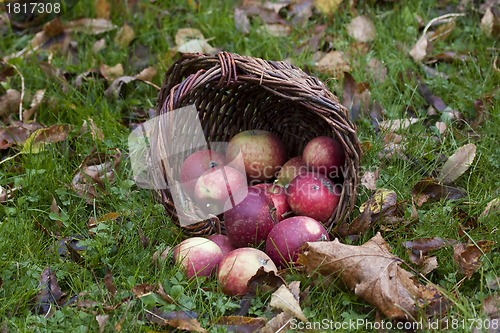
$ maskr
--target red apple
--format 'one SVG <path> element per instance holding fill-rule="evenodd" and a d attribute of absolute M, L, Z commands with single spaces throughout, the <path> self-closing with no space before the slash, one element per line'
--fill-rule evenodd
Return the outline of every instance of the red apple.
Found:
<path fill-rule="evenodd" d="M 287 199 L 290 207 L 296 215 L 303 215 L 311 217 L 321 222 L 326 222 L 333 213 L 338 205 L 340 199 L 341 189 L 340 185 L 336 185 L 324 175 L 318 173 L 309 172 L 299 175 L 292 180 L 287 189 Z"/>
<path fill-rule="evenodd" d="M 192 197 L 194 193 L 194 188 L 198 178 L 206 171 L 225 164 L 225 156 L 218 152 L 207 149 L 198 151 L 188 156 L 184 161 L 180 169 L 179 179 L 185 192 Z"/>
<path fill-rule="evenodd" d="M 290 182 L 292 180 L 298 175 L 309 171 L 308 167 L 303 160 L 302 156 L 297 156 L 290 159 L 283 165 L 278 174 L 276 183 L 282 186 L 287 186 Z"/>
<path fill-rule="evenodd" d="M 226 160 L 228 163 L 236 158 L 241 152 L 247 176 L 254 181 L 264 181 L 275 177 L 280 168 L 286 160 L 286 151 L 284 146 L 278 137 L 268 131 L 260 130 L 248 130 L 236 134 L 229 142 L 226 151 Z"/>
<path fill-rule="evenodd" d="M 268 234 L 277 222 L 276 210 L 272 200 L 263 190 L 254 186 L 250 186 L 246 197 L 234 207 L 224 212 L 224 222 L 227 235 L 235 247 L 257 246 L 265 241 Z"/>
<path fill-rule="evenodd" d="M 195 276 L 208 276 L 215 272 L 217 266 L 223 257 L 222 251 L 216 243 L 208 239 L 201 237 L 192 237 L 183 241 L 174 248 L 173 255 L 175 263 L 181 266 L 188 278 L 191 278 Z"/>
<path fill-rule="evenodd" d="M 245 176 L 237 170 L 228 166 L 218 167 L 205 171 L 198 179 L 195 186 L 194 194 L 195 202 L 204 213 L 217 215 L 240 202 L 246 194 L 247 185 Z"/>
<path fill-rule="evenodd" d="M 248 281 L 256 274 L 260 267 L 264 267 L 265 272 L 273 271 L 277 271 L 277 267 L 266 253 L 257 249 L 248 247 L 244 247 L 235 250 L 226 255 L 220 263 L 218 271 L 218 281 L 223 293 L 230 296 L 245 295 L 248 291 Z"/>
<path fill-rule="evenodd" d="M 307 144 L 303 151 L 303 161 L 309 166 L 310 170 L 323 174 L 333 179 L 342 176 L 342 172 L 341 168 L 344 166 L 345 160 L 345 154 L 344 149 L 340 142 L 333 138 L 326 136 L 321 136 L 313 139 Z"/>
<path fill-rule="evenodd" d="M 218 234 L 214 234 L 207 237 L 209 239 L 218 245 L 222 251 L 222 252 L 224 256 L 230 252 L 236 249 L 232 244 L 230 240 L 226 235 Z"/>
<path fill-rule="evenodd" d="M 270 232 L 266 241 L 266 252 L 278 267 L 283 266 L 287 263 L 296 261 L 301 248 L 306 242 L 313 242 L 323 240 L 329 240 L 328 232 L 321 223 L 314 219 L 306 216 L 295 216 L 286 219 L 277 224 Z"/>
<path fill-rule="evenodd" d="M 261 183 L 254 186 L 263 190 L 272 200 L 276 209 L 276 213 L 278 221 L 283 220 L 283 215 L 290 211 L 290 208 L 287 201 L 286 191 L 285 188 L 277 184 L 265 183 Z"/>

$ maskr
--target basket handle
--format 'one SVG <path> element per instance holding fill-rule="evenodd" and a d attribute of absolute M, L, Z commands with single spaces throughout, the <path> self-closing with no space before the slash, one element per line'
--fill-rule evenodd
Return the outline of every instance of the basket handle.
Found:
<path fill-rule="evenodd" d="M 223 87 L 228 85 L 234 82 L 237 82 L 238 78 L 237 73 L 236 64 L 232 54 L 224 51 L 218 53 L 218 56 L 221 69 L 221 76 L 218 85 Z"/>

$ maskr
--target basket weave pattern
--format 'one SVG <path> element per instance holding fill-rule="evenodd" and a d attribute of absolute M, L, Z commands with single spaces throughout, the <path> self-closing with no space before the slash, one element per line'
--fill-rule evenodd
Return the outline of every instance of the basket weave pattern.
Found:
<path fill-rule="evenodd" d="M 342 194 L 338 208 L 325 224 L 329 230 L 335 225 L 343 223 L 354 206 L 358 181 L 358 172 L 361 152 L 354 125 L 349 120 L 347 110 L 320 80 L 307 74 L 297 67 L 281 61 L 271 61 L 224 52 L 217 55 L 185 54 L 172 65 L 165 75 L 165 80 L 158 98 L 157 115 L 162 114 L 192 104 L 196 106 L 207 142 L 227 142 L 236 134 L 242 131 L 252 129 L 261 129 L 269 131 L 280 137 L 287 149 L 288 158 L 300 155 L 307 142 L 317 136 L 326 135 L 338 139 L 343 145 L 346 156 Z M 183 227 L 188 234 L 209 234 L 224 228 L 219 218 L 215 216 L 209 220 Z M 162 202 L 175 222 L 178 213 L 175 209 L 169 189 L 158 190 Z M 196 214 L 188 210 L 181 213 L 188 217 L 192 214 L 193 220 L 197 219 Z"/>

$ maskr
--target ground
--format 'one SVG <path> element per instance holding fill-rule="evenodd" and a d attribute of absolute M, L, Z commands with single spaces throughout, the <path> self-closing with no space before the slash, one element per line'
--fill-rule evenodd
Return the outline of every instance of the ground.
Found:
<path fill-rule="evenodd" d="M 183 27 L 199 30 L 186 32 L 188 38 L 205 39 L 203 52 L 227 51 L 266 59 L 288 61 L 323 81 L 350 110 L 363 151 L 360 175 L 373 175 L 373 181 L 359 186 L 356 206 L 349 220 L 354 220 L 359 214 L 359 208 L 378 188 L 393 191 L 402 210 L 369 224 L 360 236 L 342 238 L 342 242 L 360 246 L 380 231 L 393 254 L 406 262 L 405 269 L 421 273 L 422 267 L 412 262 L 407 241 L 420 241 L 429 249 L 429 239 L 452 241 L 430 252 L 437 259 L 438 267 L 417 278 L 422 284 L 437 284 L 450 305 L 444 315 L 429 319 L 462 331 L 498 331 L 499 273 L 498 241 L 500 172 L 500 123 L 498 41 L 498 6 L 488 10 L 488 4 L 464 1 L 343 1 L 338 8 L 320 6 L 334 1 L 296 1 L 296 5 L 274 3 L 268 10 L 260 2 L 206 1 L 130 1 L 101 0 L 79 2 L 59 19 L 62 25 L 45 25 L 45 36 L 38 34 L 43 27 L 9 26 L 4 14 L 0 23 L 0 94 L 1 140 L 0 181 L 0 329 L 4 332 L 90 332 L 99 331 L 148 332 L 173 330 L 155 316 L 188 310 L 208 332 L 224 332 L 224 327 L 216 327 L 216 320 L 242 311 L 239 299 L 223 296 L 213 278 L 188 280 L 170 260 L 153 259 L 155 254 L 187 237 L 171 220 L 150 190 L 138 188 L 132 179 L 127 139 L 134 125 L 148 119 L 148 112 L 156 108 L 156 99 L 166 71 L 185 48 L 178 33 Z M 331 277 L 310 275 L 300 270 L 290 270 L 282 275 L 286 282 L 301 281 L 301 291 L 308 290 L 299 304 L 309 322 L 289 330 L 331 331 L 331 325 L 357 321 L 372 324 L 381 319 L 375 307 Z M 96 152 L 107 153 L 116 166 L 113 178 L 106 179 L 96 196 L 76 191 L 72 184 L 86 157 Z M 429 194 L 443 193 L 443 169 L 450 157 L 462 147 L 476 152 L 468 166 L 460 156 L 445 190 L 462 193 L 454 199 L 427 200 L 413 190 L 425 178 L 441 179 Z M 271 319 L 270 293 L 263 293 L 253 299 L 243 315 Z M 373 25 L 364 30 L 348 27 L 355 17 L 365 15 Z M 37 144 L 26 138 L 35 126 L 48 128 Z M 457 242 L 473 248 L 467 262 L 460 261 Z M 339 327 L 344 331 L 376 331 L 376 327 L 364 325 Z M 413 125 L 391 128 L 389 120 L 407 120 L 419 118 Z M 82 19 L 99 18 L 90 29 L 82 32 Z M 5 128 L 25 135 L 21 143 L 11 139 Z M 131 76 L 119 89 L 112 79 Z M 21 112 L 24 124 L 19 123 L 19 95 L 23 95 Z M 334 323 L 327 327 L 312 326 L 322 321 Z M 436 25 L 425 26 L 434 18 L 441 18 Z M 133 77 L 146 68 L 145 77 Z M 49 38 L 49 43 L 42 44 L 39 38 Z"/>

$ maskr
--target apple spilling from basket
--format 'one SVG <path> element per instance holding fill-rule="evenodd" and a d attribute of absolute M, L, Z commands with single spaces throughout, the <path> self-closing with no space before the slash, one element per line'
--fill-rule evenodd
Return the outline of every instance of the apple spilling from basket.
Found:
<path fill-rule="evenodd" d="M 209 150 L 195 152 L 186 158 L 181 167 L 179 177 L 184 191 L 205 214 L 223 213 L 226 235 L 212 235 L 208 237 L 194 237 L 186 239 L 174 248 L 174 260 L 184 271 L 189 279 L 194 276 L 209 276 L 216 272 L 222 291 L 228 295 L 243 295 L 248 291 L 247 282 L 261 266 L 267 271 L 274 271 L 296 261 L 302 247 L 307 242 L 330 239 L 323 224 L 332 216 L 339 202 L 342 189 L 338 182 L 342 177 L 345 155 L 342 145 L 335 139 L 325 136 L 316 137 L 308 142 L 301 155 L 287 160 L 285 147 L 279 138 L 270 132 L 259 130 L 249 130 L 237 134 L 229 141 L 225 153 Z M 232 161 L 242 156 L 245 174 L 234 167 Z"/>

